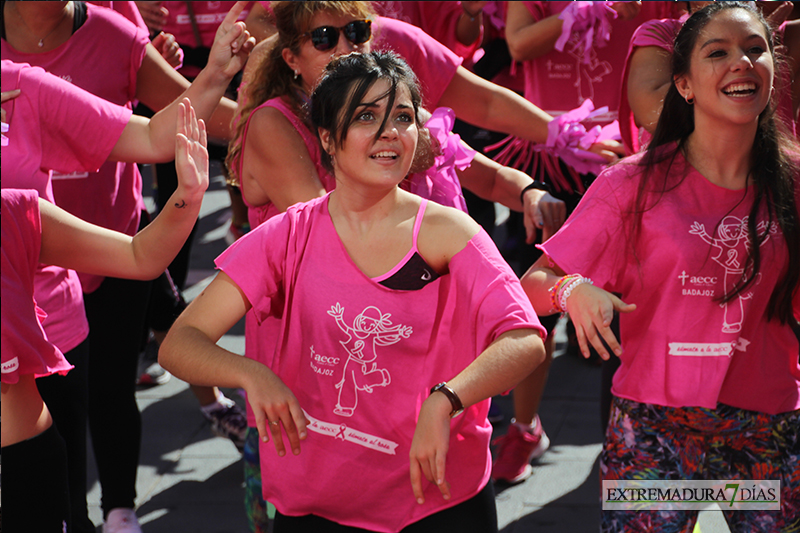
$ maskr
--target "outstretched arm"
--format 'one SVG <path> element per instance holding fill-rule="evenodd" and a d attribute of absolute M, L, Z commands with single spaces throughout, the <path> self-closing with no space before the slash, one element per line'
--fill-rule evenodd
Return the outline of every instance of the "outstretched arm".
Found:
<path fill-rule="evenodd" d="M 182 95 L 192 101 L 198 116 L 206 120 L 210 117 L 219 103 L 230 80 L 243 66 L 254 43 L 243 23 L 235 21 L 247 2 L 237 2 L 220 25 L 210 52 L 208 64 Z M 149 120 L 142 117 L 133 116 L 114 147 L 109 159 L 117 161 L 138 162 L 164 162 L 173 159 L 172 142 L 175 135 L 174 125 L 179 100 L 175 100 Z M 153 57 L 153 62 L 164 61 Z M 144 89 L 137 87 L 137 92 Z M 164 72 L 171 72 L 170 68 Z"/>
<path fill-rule="evenodd" d="M 160 275 L 173 259 L 189 235 L 199 212 L 203 195 L 208 185 L 208 161 L 205 126 L 202 121 L 198 121 L 187 99 L 178 105 L 177 128 L 178 133 L 173 142 L 179 184 L 167 206 L 152 223 L 133 237 L 90 224 L 77 218 L 44 200 L 40 200 L 42 228 L 42 242 L 40 261 L 46 264 L 54 264 L 84 272 L 115 277 L 137 279 L 152 279 Z"/>

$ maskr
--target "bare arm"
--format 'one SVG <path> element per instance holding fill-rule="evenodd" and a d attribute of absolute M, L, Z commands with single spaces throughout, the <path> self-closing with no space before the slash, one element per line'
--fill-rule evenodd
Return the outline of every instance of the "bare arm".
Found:
<path fill-rule="evenodd" d="M 244 293 L 224 272 L 220 272 L 212 282 L 189 306 L 174 323 L 160 349 L 159 362 L 172 373 L 182 379 L 196 385 L 244 388 L 255 415 L 260 436 L 263 441 L 267 441 L 271 433 L 278 455 L 284 455 L 285 451 L 280 428 L 285 430 L 294 454 L 300 453 L 300 441 L 307 436 L 305 416 L 294 395 L 268 367 L 249 358 L 237 355 L 220 347 L 215 343 L 252 307 Z"/>
<path fill-rule="evenodd" d="M 436 106 L 451 107 L 459 119 L 489 130 L 507 133 L 537 143 L 546 143 L 548 134 L 548 124 L 553 118 L 535 105 L 511 90 L 488 81 L 459 66 L 453 78 L 444 92 Z M 589 151 L 599 154 L 610 162 L 625 155 L 624 146 L 616 141 L 603 141 L 592 145 Z"/>
<path fill-rule="evenodd" d="M 236 111 L 236 102 L 222 95 L 216 102 L 212 100 L 213 96 L 219 93 L 219 87 L 212 88 L 212 92 L 190 91 L 190 82 L 171 67 L 153 45 L 148 45 L 142 64 L 137 74 L 137 90 L 136 97 L 148 107 L 154 111 L 159 111 L 166 108 L 185 93 L 192 94 L 198 94 L 203 99 L 198 104 L 198 116 L 206 121 L 209 136 L 224 139 L 229 139 L 231 134 L 230 126 Z M 223 94 L 230 80 L 226 80 L 222 90 Z"/>
<path fill-rule="evenodd" d="M 208 64 L 182 96 L 190 99 L 199 118 L 208 118 L 216 107 L 230 80 L 243 66 L 255 41 L 249 36 L 243 23 L 234 22 L 247 2 L 237 2 L 219 26 L 210 54 Z M 109 159 L 119 161 L 142 162 L 164 162 L 172 159 L 175 131 L 174 127 L 178 108 L 178 99 L 160 111 L 150 120 L 132 117 L 113 149 Z M 174 72 L 152 46 L 148 45 L 147 68 L 161 65 L 162 73 L 171 77 Z M 147 70 L 143 75 L 148 76 Z M 137 91 L 141 88 L 137 84 Z"/>
<path fill-rule="evenodd" d="M 179 104 L 178 134 L 173 142 L 178 174 L 178 187 L 165 208 L 154 221 L 134 237 L 90 224 L 77 218 L 44 200 L 40 200 L 42 230 L 41 263 L 54 264 L 88 273 L 132 279 L 152 279 L 160 275 L 173 259 L 189 235 L 199 212 L 203 195 L 208 185 L 208 160 L 205 129 L 202 122 L 198 123 L 187 100 Z"/>
<path fill-rule="evenodd" d="M 610 327 L 614 312 L 633 312 L 636 308 L 636 304 L 627 304 L 613 294 L 593 285 L 586 283 L 578 285 L 567 299 L 567 310 L 574 325 L 582 354 L 588 359 L 589 354 L 588 344 L 592 345 L 603 359 L 609 359 L 609 354 L 602 342 L 601 337 L 616 354 L 620 355 L 622 350 Z M 547 255 L 542 255 L 530 268 L 521 279 L 521 284 L 538 315 L 548 315 L 559 311 L 551 303 L 551 290 L 559 279 L 566 274 L 559 266 L 552 262 Z"/>
<path fill-rule="evenodd" d="M 258 43 L 268 38 L 277 33 L 277 29 L 274 25 L 270 13 L 258 2 L 254 2 L 248 15 L 245 21 L 246 26 Z"/>
<path fill-rule="evenodd" d="M 520 2 L 509 2 L 506 20 L 506 39 L 512 58 L 517 61 L 526 61 L 540 57 L 552 51 L 562 31 L 563 23 L 555 14 L 537 22 L 528 9 Z"/>
<path fill-rule="evenodd" d="M 482 400 L 511 389 L 538 366 L 545 359 L 544 345 L 538 331 L 531 329 L 518 329 L 504 332 L 466 368 L 447 383 L 457 394 L 465 408 Z M 422 477 L 437 484 L 445 500 L 450 498 L 450 488 L 446 478 L 445 466 L 450 434 L 450 413 L 452 409 L 450 402 L 443 393 L 434 393 L 427 398 L 421 408 L 410 451 L 410 475 L 412 488 L 418 503 L 424 503 Z"/>
<path fill-rule="evenodd" d="M 671 54 L 665 50 L 655 46 L 638 47 L 632 54 L 627 83 L 628 99 L 637 126 L 642 127 L 651 134 L 655 131 L 662 107 L 664 98 L 671 83 Z"/>
<path fill-rule="evenodd" d="M 462 186 L 484 199 L 500 203 L 513 210 L 523 212 L 526 232 L 526 241 L 529 245 L 534 242 L 537 227 L 543 229 L 543 239 L 545 240 L 559 229 L 566 217 L 566 207 L 563 201 L 555 198 L 546 191 L 534 189 L 526 191 L 523 198 L 524 203 L 520 203 L 520 195 L 524 188 L 533 182 L 532 178 L 523 172 L 510 167 L 504 167 L 479 152 L 473 160 L 471 166 L 462 171 L 457 171 Z"/>
<path fill-rule="evenodd" d="M 307 201 L 325 194 L 325 190 L 317 174 L 316 168 L 300 135 L 278 109 L 266 107 L 256 111 L 251 121 L 243 152 L 243 190 L 247 200 L 253 205 L 262 205 L 270 201 L 281 211 L 298 202 Z"/>

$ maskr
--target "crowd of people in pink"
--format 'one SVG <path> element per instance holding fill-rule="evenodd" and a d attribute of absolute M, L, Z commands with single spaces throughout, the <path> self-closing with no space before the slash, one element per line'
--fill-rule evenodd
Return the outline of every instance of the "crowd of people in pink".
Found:
<path fill-rule="evenodd" d="M 800 91 L 800 13 L 791 2 L 489 2 L 299 1 L 250 2 L 10 1 L 2 1 L 2 389 L 3 523 L 6 532 L 95 532 L 87 510 L 87 453 L 96 461 L 105 533 L 142 533 L 136 514 L 136 480 L 142 436 L 136 384 L 158 385 L 173 376 L 187 382 L 214 434 L 231 439 L 243 456 L 244 507 L 251 532 L 498 532 L 495 488 L 527 480 L 551 444 L 538 414 L 555 348 L 555 323 L 566 317 L 572 351 L 602 366 L 601 424 L 605 433 L 598 481 L 661 480 L 766 480 L 779 482 L 780 510 L 722 510 L 731 532 L 800 532 L 800 148 L 796 136 Z M 215 261 L 217 276 L 189 304 L 183 298 L 190 252 L 212 159 L 221 161 L 232 208 L 227 248 Z M 602 532 L 693 532 L 697 510 L 601 510 Z M 514 413 L 506 433 L 493 440 L 493 397 L 511 393 Z M 245 353 L 227 351 L 217 341 L 244 318 Z M 157 191 L 155 214 L 143 202 L 142 164 L 152 164 Z M 224 395 L 220 388 L 243 390 L 246 410 Z M 495 203 L 511 210 L 503 228 L 496 227 Z"/>

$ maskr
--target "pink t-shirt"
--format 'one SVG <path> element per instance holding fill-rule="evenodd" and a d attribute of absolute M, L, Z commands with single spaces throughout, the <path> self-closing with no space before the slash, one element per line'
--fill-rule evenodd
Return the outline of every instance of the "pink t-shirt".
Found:
<path fill-rule="evenodd" d="M 2 328 L 0 328 L 3 383 L 18 383 L 20 375 L 33 374 L 36 378 L 56 373 L 64 375 L 73 367 L 64 357 L 61 351 L 48 341 L 40 321 L 47 315 L 36 305 L 34 294 L 34 279 L 41 247 L 41 226 L 37 191 L 30 190 L 3 189 L 1 193 L 2 201 L 2 212 L 0 219 L 2 230 L 2 244 L 0 248 L 2 281 Z"/>
<path fill-rule="evenodd" d="M 541 247 L 563 271 L 581 273 L 609 292 L 620 293 L 624 302 L 638 304 L 634 312 L 620 314 L 620 335 L 624 352 L 611 389 L 614 395 L 640 402 L 677 407 L 692 406 L 715 408 L 718 402 L 744 409 L 773 414 L 800 409 L 800 373 L 798 340 L 789 327 L 766 319 L 767 304 L 780 275 L 786 270 L 788 258 L 785 242 L 776 222 L 768 225 L 765 211 L 759 215 L 759 231 L 769 233 L 760 249 L 762 265 L 756 285 L 723 306 L 718 298 L 740 281 L 749 244 L 746 223 L 754 191 L 728 190 L 710 183 L 678 154 L 670 172 L 669 190 L 656 205 L 642 214 L 640 235 L 634 252 L 626 242 L 627 223 L 640 179 L 639 154 L 608 168 L 599 176 L 560 231 Z M 667 167 L 663 162 L 649 181 L 656 183 Z M 649 207 L 655 197 L 647 195 Z"/>
<path fill-rule="evenodd" d="M 423 100 L 423 106 L 428 109 L 433 109 L 438 106 L 438 102 L 451 81 L 462 62 L 461 58 L 416 26 L 397 20 L 385 17 L 378 17 L 373 24 L 374 43 L 372 49 L 377 50 L 392 50 L 402 57 L 409 65 L 419 79 Z"/>
<path fill-rule="evenodd" d="M 617 18 L 611 21 L 612 31 L 611 38 L 605 47 L 591 47 L 589 62 L 584 59 L 583 41 L 574 36 L 565 44 L 564 51 L 553 50 L 543 56 L 523 62 L 525 78 L 525 98 L 552 115 L 557 115 L 578 107 L 587 99 L 591 99 L 596 109 L 605 106 L 609 106 L 609 112 L 594 119 L 591 124 L 607 124 L 616 119 L 619 100 L 621 75 L 630 39 L 637 27 L 647 20 L 669 16 L 669 7 L 666 2 L 642 2 L 641 11 L 636 18 L 626 21 Z M 571 2 L 526 2 L 525 5 L 536 21 L 561 13 Z"/>
<path fill-rule="evenodd" d="M 2 40 L 2 57 L 17 62 L 25 62 L 40 67 L 105 100 L 131 109 L 137 86 L 137 73 L 145 53 L 145 47 L 149 42 L 148 35 L 122 16 L 108 9 L 87 4 L 87 20 L 62 46 L 43 54 L 23 54 L 11 48 L 6 41 Z M 107 162 L 96 172 L 53 173 L 53 192 L 58 206 L 84 220 L 110 229 L 132 235 L 136 234 L 144 204 L 142 198 L 142 181 L 136 164 Z M 103 277 L 80 274 L 84 293 L 94 292 L 102 281 Z"/>
<path fill-rule="evenodd" d="M 261 444 L 264 496 L 286 515 L 315 514 L 346 525 L 393 533 L 418 520 L 474 496 L 488 481 L 491 464 L 489 444 L 492 429 L 486 418 L 489 400 L 482 401 L 452 420 L 447 469 L 453 498 L 445 503 L 435 485 L 425 483 L 426 504 L 416 504 L 409 483 L 409 449 L 420 407 L 434 384 L 451 379 L 472 362 L 499 334 L 516 328 L 542 329 L 517 279 L 486 234 L 481 231 L 450 261 L 449 272 L 417 291 L 393 291 L 365 276 L 352 262 L 338 236 L 328 213 L 328 195 L 290 208 L 285 214 L 274 217 L 235 243 L 217 259 L 217 264 L 245 293 L 258 320 L 273 316 L 282 319 L 275 352 L 258 356 L 292 389 L 312 423 L 300 455 L 279 458 L 271 444 Z"/>
<path fill-rule="evenodd" d="M 483 25 L 475 42 L 468 45 L 464 45 L 458 41 L 456 33 L 457 23 L 464 13 L 460 2 L 446 1 L 389 1 L 372 2 L 373 7 L 379 15 L 399 20 L 418 27 L 459 56 L 463 58 L 468 58 L 480 47 L 483 35 Z"/>
<path fill-rule="evenodd" d="M 130 118 L 132 111 L 101 99 L 39 68 L 2 60 L 2 91 L 21 90 L 20 96 L 2 104 L 9 125 L 8 146 L 2 146 L 1 184 L 2 188 L 33 189 L 44 199 L 54 203 L 53 193 L 48 169 L 56 169 L 64 173 L 98 169 L 108 157 Z M 35 298 L 48 315 L 44 325 L 49 340 L 65 353 L 73 349 L 88 336 L 88 324 L 85 318 L 81 285 L 75 272 L 58 267 L 40 265 L 35 276 Z"/>
<path fill-rule="evenodd" d="M 232 1 L 192 1 L 191 5 L 194 14 L 196 26 L 201 43 L 198 43 L 195 33 L 191 15 L 188 9 L 188 2 L 182 1 L 165 1 L 160 4 L 167 9 L 169 13 L 161 31 L 173 34 L 176 40 L 182 47 L 195 48 L 201 47 L 211 48 L 218 28 L 236 2 Z M 202 67 L 186 64 L 179 71 L 186 77 L 193 78 L 198 75 Z M 253 2 L 249 2 L 237 19 L 237 21 L 244 21 L 252 8 Z"/>
<path fill-rule="evenodd" d="M 96 1 L 89 1 L 87 3 L 111 9 L 120 14 L 143 31 L 149 34 L 149 30 L 141 14 L 134 1 L 104 0 L 98 0 Z"/>

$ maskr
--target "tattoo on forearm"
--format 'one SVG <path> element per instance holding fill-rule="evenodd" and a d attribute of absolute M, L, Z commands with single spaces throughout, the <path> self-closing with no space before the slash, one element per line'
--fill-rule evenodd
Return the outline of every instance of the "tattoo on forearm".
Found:
<path fill-rule="evenodd" d="M 176 208 L 181 209 L 185 208 L 187 204 L 186 204 L 184 200 L 181 200 L 180 203 L 177 203 L 177 202 L 174 204 Z"/>

